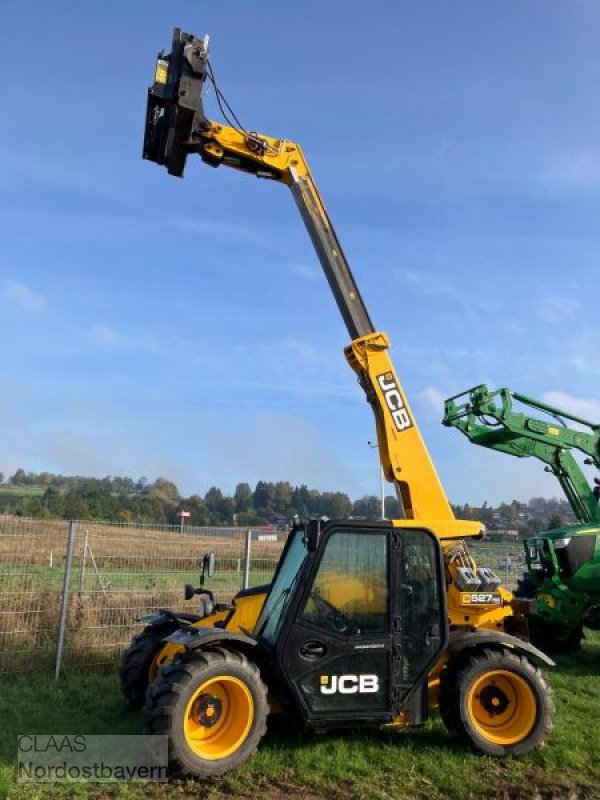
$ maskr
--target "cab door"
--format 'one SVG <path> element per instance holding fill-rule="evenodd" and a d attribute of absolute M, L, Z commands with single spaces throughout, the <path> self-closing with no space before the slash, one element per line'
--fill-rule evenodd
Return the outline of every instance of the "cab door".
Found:
<path fill-rule="evenodd" d="M 390 568 L 392 523 L 360 523 L 346 521 L 326 526 L 322 532 L 311 569 L 306 576 L 306 584 L 292 613 L 292 618 L 278 644 L 277 657 L 281 672 L 310 724 L 314 726 L 360 721 L 383 722 L 391 719 L 391 690 L 390 683 L 392 632 L 391 623 Z"/>
<path fill-rule="evenodd" d="M 393 703 L 396 713 L 400 712 L 420 688 L 423 693 L 422 700 L 426 702 L 426 683 L 428 674 L 447 646 L 448 634 L 447 599 L 444 563 L 440 542 L 430 530 L 416 528 L 396 528 L 392 535 L 392 570 L 394 577 L 392 599 L 392 673 L 391 678 Z M 424 707 L 419 710 L 413 710 L 413 718 L 420 714 L 426 715 L 428 709 Z M 418 709 L 417 702 L 413 708 Z"/>

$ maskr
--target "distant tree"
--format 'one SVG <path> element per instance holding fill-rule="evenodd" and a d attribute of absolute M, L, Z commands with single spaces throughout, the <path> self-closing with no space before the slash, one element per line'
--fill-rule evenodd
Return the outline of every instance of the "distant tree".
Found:
<path fill-rule="evenodd" d="M 236 522 L 237 526 L 246 527 L 263 525 L 268 521 L 256 511 L 252 509 L 246 512 L 240 512 L 236 513 Z"/>
<path fill-rule="evenodd" d="M 151 489 L 151 493 L 163 502 L 175 504 L 177 503 L 180 497 L 177 486 L 172 482 L 164 478 L 160 477 L 153 482 Z"/>
<path fill-rule="evenodd" d="M 42 506 L 48 516 L 63 518 L 65 511 L 64 495 L 59 489 L 52 487 L 48 487 L 44 493 L 42 500 Z"/>
<path fill-rule="evenodd" d="M 223 507 L 224 497 L 222 491 L 213 485 L 206 493 L 204 497 L 204 503 L 207 509 L 211 514 L 218 515 L 223 515 Z"/>
<path fill-rule="evenodd" d="M 310 512 L 309 506 L 310 498 L 310 494 L 307 485 L 303 484 L 299 487 L 295 487 L 291 497 L 292 511 L 293 511 L 301 516 L 308 516 Z"/>
<path fill-rule="evenodd" d="M 201 496 L 194 494 L 185 500 L 178 509 L 178 512 L 184 508 L 191 512 L 190 524 L 199 526 L 208 525 L 210 521 L 210 516 L 205 504 L 204 500 Z"/>
<path fill-rule="evenodd" d="M 235 513 L 235 500 L 231 497 L 228 496 L 223 499 L 221 510 L 221 513 L 219 522 L 226 524 L 233 524 L 233 517 Z"/>
<path fill-rule="evenodd" d="M 255 487 L 253 501 L 255 510 L 261 513 L 268 513 L 271 509 L 271 499 L 272 489 L 271 491 L 272 484 L 269 484 L 263 481 L 258 481 Z"/>
<path fill-rule="evenodd" d="M 289 482 L 279 481 L 273 485 L 271 500 L 271 506 L 273 511 L 286 514 L 291 508 L 292 504 L 293 488 Z"/>
<path fill-rule="evenodd" d="M 9 483 L 13 485 L 23 485 L 26 483 L 27 475 L 25 471 L 21 468 L 19 468 L 9 480 Z"/>
<path fill-rule="evenodd" d="M 323 492 L 318 499 L 318 514 L 332 518 L 338 519 L 350 516 L 352 509 L 352 504 L 346 493 L 336 492 Z"/>
<path fill-rule="evenodd" d="M 385 497 L 385 515 L 387 519 L 394 519 L 400 517 L 400 504 L 397 497 L 389 495 Z"/>
<path fill-rule="evenodd" d="M 78 493 L 77 489 L 73 488 L 68 490 L 64 497 L 63 518 L 68 519 L 83 519 L 87 518 L 89 513 L 85 499 Z"/>
<path fill-rule="evenodd" d="M 238 483 L 236 487 L 234 495 L 235 509 L 236 512 L 246 512 L 251 508 L 253 495 L 251 487 L 248 483 Z"/>
<path fill-rule="evenodd" d="M 5 477 L 3 472 L 0 472 L 0 484 L 4 484 L 5 478 Z"/>
<path fill-rule="evenodd" d="M 548 519 L 547 528 L 548 530 L 552 530 L 558 528 L 564 527 L 565 523 L 563 516 L 559 513 L 552 513 Z"/>
<path fill-rule="evenodd" d="M 365 496 L 354 502 L 352 509 L 352 516 L 361 517 L 367 519 L 376 519 L 380 518 L 381 506 L 381 499 L 375 496 Z"/>

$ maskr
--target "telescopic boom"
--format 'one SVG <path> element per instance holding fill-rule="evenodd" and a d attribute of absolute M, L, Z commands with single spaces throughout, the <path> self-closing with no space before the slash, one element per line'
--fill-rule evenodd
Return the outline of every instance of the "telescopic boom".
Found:
<path fill-rule="evenodd" d="M 175 28 L 171 53 L 158 55 L 154 85 L 149 89 L 143 152 L 144 158 L 165 166 L 171 175 L 183 177 L 188 154 L 198 154 L 203 161 L 213 167 L 222 165 L 288 185 L 312 241 L 352 342 L 345 350 L 346 359 L 356 373 L 375 415 L 380 457 L 386 479 L 396 485 L 407 520 L 423 520 L 441 538 L 461 538 L 480 534 L 482 527 L 479 522 L 456 520 L 389 356 L 389 341 L 386 334 L 375 330 L 349 265 L 301 149 L 294 143 L 210 120 L 204 113 L 202 94 L 206 80 L 215 82 L 208 57 L 208 38 L 200 39 Z M 221 107 L 224 99 L 215 83 L 215 90 Z"/>

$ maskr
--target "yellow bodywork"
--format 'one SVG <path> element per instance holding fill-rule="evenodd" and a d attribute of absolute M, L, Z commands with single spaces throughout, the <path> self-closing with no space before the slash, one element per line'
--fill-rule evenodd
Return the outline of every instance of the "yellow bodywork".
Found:
<path fill-rule="evenodd" d="M 384 332 L 374 332 L 355 339 L 345 348 L 345 356 L 366 394 L 375 417 L 380 458 L 385 477 L 396 485 L 404 507 L 405 518 L 392 521 L 395 527 L 421 527 L 431 530 L 442 542 L 445 551 L 449 626 L 475 630 L 482 628 L 502 631 L 507 617 L 512 616 L 511 593 L 497 588 L 494 603 L 471 602 L 455 585 L 456 564 L 452 556 L 452 547 L 462 539 L 479 535 L 484 530 L 481 522 L 456 519 L 389 356 L 389 339 Z M 323 202 L 300 147 L 292 142 L 255 133 L 248 133 L 208 120 L 205 129 L 198 132 L 198 151 L 202 159 L 212 166 L 223 165 L 282 183 L 291 188 L 300 185 L 326 230 L 333 230 Z M 216 622 L 225 620 L 224 627 L 231 631 L 252 634 L 267 593 L 235 598 L 233 612 L 214 614 L 196 623 L 197 627 L 214 626 Z M 380 602 L 383 610 L 387 601 L 387 588 L 359 585 L 346 577 L 330 583 L 326 598 L 335 605 L 346 603 Z M 447 658 L 445 654 L 432 671 L 429 680 L 430 706 L 436 706 L 440 675 Z M 171 660 L 181 648 L 168 643 L 159 655 L 159 665 Z M 403 726 L 411 721 L 405 713 L 392 723 Z"/>
<path fill-rule="evenodd" d="M 266 592 L 244 596 L 243 594 L 235 597 L 232 602 L 233 610 L 218 611 L 203 618 L 194 623 L 191 627 L 224 627 L 231 632 L 251 635 L 254 629 L 266 597 Z M 157 670 L 171 662 L 179 654 L 185 651 L 185 647 L 171 642 L 167 642 L 154 658 L 150 670 L 150 681 L 154 680 Z"/>

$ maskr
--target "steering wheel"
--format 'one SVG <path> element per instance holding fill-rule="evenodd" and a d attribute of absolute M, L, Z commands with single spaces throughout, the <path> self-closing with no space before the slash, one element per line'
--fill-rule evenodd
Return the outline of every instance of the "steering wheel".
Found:
<path fill-rule="evenodd" d="M 360 633 L 360 629 L 356 625 L 351 618 L 331 603 L 323 598 L 317 590 L 313 590 L 311 597 L 317 610 L 318 614 L 323 616 L 325 620 L 329 620 L 337 633 L 351 635 Z"/>

